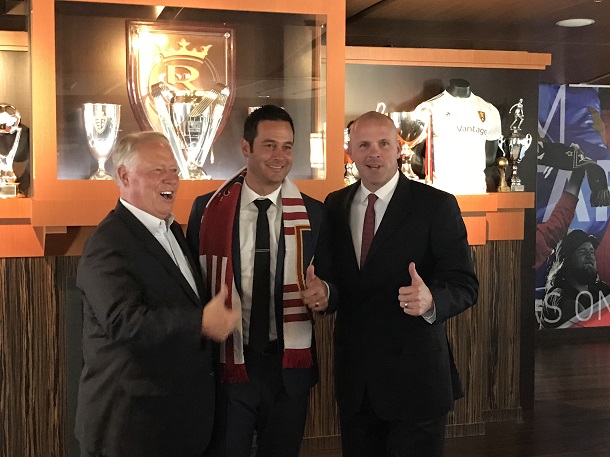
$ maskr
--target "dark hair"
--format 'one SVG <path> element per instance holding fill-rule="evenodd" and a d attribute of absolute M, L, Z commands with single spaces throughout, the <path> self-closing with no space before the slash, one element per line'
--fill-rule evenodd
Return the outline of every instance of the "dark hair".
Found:
<path fill-rule="evenodd" d="M 590 242 L 595 250 L 599 247 L 600 241 L 593 235 L 588 234 L 580 229 L 575 229 L 568 233 L 557 245 L 550 255 L 548 260 L 546 288 L 547 292 L 550 288 L 561 286 L 565 279 L 564 267 L 573 253 L 584 243 Z"/>
<path fill-rule="evenodd" d="M 281 107 L 274 105 L 264 105 L 252 112 L 247 118 L 244 124 L 243 138 L 249 143 L 252 149 L 254 141 L 258 133 L 258 124 L 262 121 L 268 120 L 269 121 L 284 121 L 289 123 L 291 127 L 293 135 L 295 133 L 293 121 L 290 115 Z"/>

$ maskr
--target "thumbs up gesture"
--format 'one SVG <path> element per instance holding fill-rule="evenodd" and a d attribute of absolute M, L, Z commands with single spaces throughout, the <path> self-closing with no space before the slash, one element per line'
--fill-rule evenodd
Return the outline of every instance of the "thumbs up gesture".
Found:
<path fill-rule="evenodd" d="M 231 334 L 238 323 L 241 316 L 239 310 L 235 308 L 229 309 L 225 307 L 225 302 L 228 292 L 227 287 L 223 284 L 219 293 L 212 298 L 204 307 L 201 326 L 202 333 L 212 340 L 219 342 L 223 341 Z"/>
<path fill-rule="evenodd" d="M 414 262 L 410 262 L 408 270 L 411 280 L 411 285 L 400 287 L 398 296 L 399 304 L 406 314 L 413 316 L 421 316 L 433 307 L 433 300 L 431 292 L 417 272 L 416 267 Z"/>
<path fill-rule="evenodd" d="M 306 271 L 306 279 L 305 277 L 306 288 L 301 293 L 303 303 L 308 307 L 314 311 L 321 312 L 325 311 L 328 306 L 328 288 L 325 282 L 323 281 L 315 275 L 315 270 L 313 265 L 309 265 Z"/>

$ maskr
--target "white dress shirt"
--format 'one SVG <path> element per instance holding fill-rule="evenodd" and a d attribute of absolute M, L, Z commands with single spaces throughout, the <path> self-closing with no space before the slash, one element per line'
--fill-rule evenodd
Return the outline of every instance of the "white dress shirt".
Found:
<path fill-rule="evenodd" d="M 242 318 L 244 345 L 249 343 L 249 329 L 252 301 L 252 296 L 256 226 L 256 222 L 258 215 L 258 210 L 253 202 L 257 199 L 268 198 L 272 203 L 267 211 L 270 233 L 270 281 L 271 293 L 269 307 L 270 305 L 269 341 L 277 340 L 277 333 L 275 321 L 275 312 L 274 299 L 278 244 L 280 234 L 282 218 L 282 208 L 280 192 L 281 186 L 270 194 L 262 196 L 253 191 L 244 180 L 241 192 L 239 212 L 239 230 L 240 248 L 242 300 Z"/>
<path fill-rule="evenodd" d="M 354 245 L 354 249 L 359 266 L 360 264 L 360 259 L 362 240 L 362 234 L 365 214 L 368 203 L 368 195 L 372 192 L 366 188 L 362 182 L 361 183 L 352 202 L 350 212 L 350 228 Z M 375 203 L 375 233 L 377 231 L 397 186 L 399 178 L 399 171 L 397 170 L 394 176 L 383 186 L 373 193 L 378 197 Z M 436 320 L 436 313 L 434 305 L 422 316 L 427 322 L 432 323 Z M 407 270 L 404 275 L 410 275 Z M 398 298 L 398 289 L 396 293 Z"/>
<path fill-rule="evenodd" d="M 361 251 L 363 226 L 365 214 L 368 203 L 368 196 L 371 192 L 361 183 L 352 202 L 350 214 L 350 227 L 356 255 L 359 266 L 360 264 L 360 257 Z M 375 211 L 375 234 L 379 226 L 398 183 L 399 175 L 398 169 L 394 176 L 383 186 L 374 193 L 378 198 L 374 205 Z"/>
<path fill-rule="evenodd" d="M 174 262 L 177 265 L 195 293 L 199 296 L 193 272 L 184 252 L 183 252 L 170 227 L 174 220 L 173 214 L 169 215 L 166 220 L 160 219 L 136 207 L 124 200 L 120 199 L 121 203 L 145 226 L 163 247 Z"/>

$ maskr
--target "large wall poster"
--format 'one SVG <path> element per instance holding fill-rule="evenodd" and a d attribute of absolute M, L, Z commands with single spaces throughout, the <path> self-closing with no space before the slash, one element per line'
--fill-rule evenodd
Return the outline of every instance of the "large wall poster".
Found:
<path fill-rule="evenodd" d="M 536 289 L 535 314 L 539 328 L 561 328 L 610 326 L 610 232 L 607 228 L 609 220 L 610 193 L 608 189 L 608 173 L 610 169 L 610 155 L 607 131 L 610 135 L 610 88 L 579 85 L 539 85 L 537 186 L 536 205 Z"/>

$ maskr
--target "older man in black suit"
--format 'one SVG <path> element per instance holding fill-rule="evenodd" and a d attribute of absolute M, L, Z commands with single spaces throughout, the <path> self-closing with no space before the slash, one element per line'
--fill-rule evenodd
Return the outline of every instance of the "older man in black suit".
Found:
<path fill-rule="evenodd" d="M 335 344 L 335 378 L 341 425 L 343 456 L 348 457 L 430 457 L 442 455 L 446 418 L 455 398 L 462 394 L 443 322 L 473 305 L 477 299 L 478 281 L 474 272 L 465 228 L 455 196 L 408 179 L 396 169 L 400 151 L 395 127 L 389 117 L 371 111 L 359 117 L 351 127 L 349 153 L 358 168 L 361 180 L 328 196 L 325 203 L 330 227 L 330 237 L 320 236 L 319 250 L 331 249 L 333 263 L 324 265 L 324 257 L 317 258 L 316 272 L 339 289 L 339 305 L 329 306 L 327 312 L 336 311 Z"/>
<path fill-rule="evenodd" d="M 84 366 L 81 375 L 75 428 L 83 457 L 132 457 L 203 456 L 210 439 L 214 414 L 214 383 L 210 339 L 221 341 L 231 332 L 236 322 L 236 314 L 224 308 L 224 290 L 204 307 L 202 300 L 205 294 L 196 263 L 190 254 L 180 227 L 171 214 L 179 181 L 176 162 L 167 139 L 159 132 L 143 132 L 125 136 L 119 143 L 114 155 L 121 198 L 115 208 L 99 225 L 87 242 L 78 267 L 77 284 L 83 299 L 83 350 Z"/>

